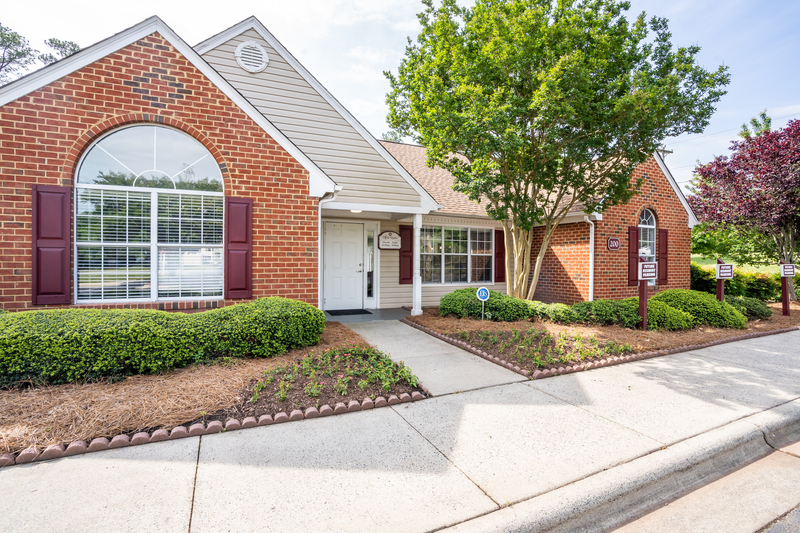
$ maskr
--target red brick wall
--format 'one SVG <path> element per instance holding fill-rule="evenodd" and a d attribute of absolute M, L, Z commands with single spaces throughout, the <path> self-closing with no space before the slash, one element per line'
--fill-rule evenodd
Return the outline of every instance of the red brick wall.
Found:
<path fill-rule="evenodd" d="M 627 230 L 629 226 L 638 226 L 639 215 L 646 207 L 655 214 L 658 228 L 669 231 L 668 283 L 657 285 L 651 289 L 652 293 L 670 288 L 688 289 L 690 285 L 690 230 L 688 226 L 688 214 L 656 162 L 651 158 L 634 171 L 633 181 L 644 175 L 645 179 L 638 194 L 626 205 L 615 206 L 604 212 L 602 221 L 595 221 L 595 274 L 594 299 L 621 299 L 638 295 L 638 287 L 629 287 L 627 282 L 628 262 L 628 243 Z M 537 289 L 534 298 L 546 302 L 561 302 L 570 304 L 588 299 L 589 226 L 586 222 L 562 225 L 556 230 L 546 255 Z M 608 251 L 607 239 L 611 237 L 619 238 L 623 246 L 617 251 Z M 532 254 L 538 253 L 541 236 L 534 243 Z"/>
<path fill-rule="evenodd" d="M 570 304 L 589 299 L 589 242 L 590 236 L 589 225 L 585 223 L 562 224 L 557 228 L 552 237 L 543 262 L 534 299 L 548 303 L 557 302 Z M 534 240 L 531 254 L 532 270 L 535 266 L 535 262 L 542 240 L 544 232 L 544 228 L 539 228 L 534 236 Z"/>
<path fill-rule="evenodd" d="M 202 142 L 215 157 L 223 173 L 225 195 L 253 197 L 253 294 L 257 297 L 278 295 L 318 304 L 318 227 L 317 200 L 308 195 L 308 173 L 243 111 L 156 32 L 131 45 L 0 108 L 0 234 L 0 306 L 8 310 L 31 308 L 31 185 L 36 184 L 71 186 L 79 158 L 97 136 L 125 123 L 158 123 L 178 128 Z M 102 307 L 150 307 L 196 309 L 232 303 L 227 302 L 163 302 L 139 304 L 106 305 Z"/>

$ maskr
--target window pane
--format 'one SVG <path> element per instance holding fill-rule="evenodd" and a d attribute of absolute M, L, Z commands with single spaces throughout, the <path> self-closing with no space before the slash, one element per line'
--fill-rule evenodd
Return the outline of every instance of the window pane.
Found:
<path fill-rule="evenodd" d="M 143 193 L 123 191 L 77 189 L 76 210 L 76 242 L 119 243 L 145 243 L 150 241 L 150 193 Z"/>
<path fill-rule="evenodd" d="M 467 247 L 468 237 L 468 230 L 465 228 L 444 228 L 444 253 L 466 254 L 468 251 Z"/>
<path fill-rule="evenodd" d="M 422 254 L 430 254 L 441 253 L 442 247 L 442 227 L 427 227 L 423 226 L 420 231 L 420 237 L 421 241 L 420 250 Z"/>
<path fill-rule="evenodd" d="M 420 260 L 422 283 L 441 283 L 441 255 L 421 255 Z"/>
<path fill-rule="evenodd" d="M 120 129 L 103 138 L 91 148 L 82 161 L 78 176 L 78 183 L 94 183 L 108 185 L 145 187 L 222 192 L 222 176 L 215 159 L 204 145 L 185 133 L 169 128 L 158 126 L 145 125 Z"/>
<path fill-rule="evenodd" d="M 158 248 L 158 298 L 179 298 L 221 296 L 223 288 L 223 277 L 222 248 L 197 248 L 182 247 L 178 248 Z"/>
<path fill-rule="evenodd" d="M 493 229 L 472 229 L 470 237 L 471 241 L 471 254 L 492 254 L 492 239 Z"/>
<path fill-rule="evenodd" d="M 223 197 L 213 196 L 202 196 L 182 194 L 168 194 L 158 193 L 158 243 L 163 244 L 221 244 L 223 239 L 222 212 Z"/>
<path fill-rule="evenodd" d="M 465 255 L 446 255 L 444 261 L 444 282 L 467 282 L 467 261 L 468 257 Z"/>
<path fill-rule="evenodd" d="M 490 255 L 476 255 L 471 257 L 471 282 L 492 282 L 492 269 L 493 257 Z"/>
<path fill-rule="evenodd" d="M 374 230 L 367 230 L 367 253 L 366 264 L 367 286 L 367 297 L 370 298 L 374 297 Z"/>
<path fill-rule="evenodd" d="M 77 300 L 140 299 L 150 297 L 150 249 L 139 247 L 88 247 L 78 246 L 77 251 L 78 285 L 77 290 Z"/>

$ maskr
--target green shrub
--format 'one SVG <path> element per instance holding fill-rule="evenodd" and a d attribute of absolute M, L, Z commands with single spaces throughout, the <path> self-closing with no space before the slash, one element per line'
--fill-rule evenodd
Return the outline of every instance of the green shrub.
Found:
<path fill-rule="evenodd" d="M 771 309 L 762 301 L 755 298 L 728 296 L 727 293 L 724 300 L 750 320 L 761 319 L 765 319 L 771 317 L 773 313 Z"/>
<path fill-rule="evenodd" d="M 719 327 L 745 328 L 747 321 L 746 317 L 726 302 L 718 302 L 713 295 L 697 291 L 681 289 L 670 289 L 656 294 L 649 300 L 662 302 L 672 307 L 688 313 L 694 317 L 698 324 L 706 324 Z"/>
<path fill-rule="evenodd" d="M 0 386 L 11 386 L 27 381 L 38 384 L 49 383 L 55 384 L 94 378 L 160 372 L 228 355 L 239 357 L 247 355 L 267 357 L 283 353 L 286 349 L 315 344 L 324 329 L 324 313 L 308 304 L 282 298 L 272 297 L 195 314 L 169 313 L 155 310 L 67 309 L 20 312 L 0 314 Z"/>
<path fill-rule="evenodd" d="M 496 291 L 489 291 L 490 295 L 485 305 L 486 318 L 496 321 L 514 321 L 526 319 L 529 315 L 528 307 L 522 300 L 508 296 Z M 465 288 L 451 292 L 440 299 L 440 313 L 442 317 L 453 313 L 460 318 L 472 317 L 481 318 L 481 303 L 477 297 L 475 288 Z"/>
<path fill-rule="evenodd" d="M 525 303 L 528 308 L 530 317 L 548 320 L 563 323 L 572 323 L 580 321 L 578 315 L 571 306 L 561 303 L 557 303 L 549 304 L 538 301 L 530 301 L 526 300 Z"/>
<path fill-rule="evenodd" d="M 781 289 L 779 273 L 771 275 L 757 272 L 748 272 L 736 269 L 734 273 L 734 278 L 726 281 L 725 289 L 726 295 L 754 298 L 764 301 L 774 301 L 780 298 Z M 691 289 L 712 294 L 716 294 L 716 276 L 714 267 L 703 267 L 692 261 L 691 266 Z M 800 280 L 800 276 L 795 279 Z"/>
<path fill-rule="evenodd" d="M 676 330 L 684 330 L 693 328 L 696 324 L 696 319 L 691 314 L 672 307 L 662 302 L 650 298 L 648 301 L 648 309 L 647 324 L 649 329 Z M 638 327 L 640 321 L 639 312 L 639 297 L 634 297 L 618 301 L 619 305 L 626 308 L 626 315 L 628 322 L 623 326 L 633 329 Z"/>
<path fill-rule="evenodd" d="M 638 299 L 636 306 L 631 306 L 624 301 L 614 300 L 597 300 L 589 302 L 580 302 L 573 305 L 573 309 L 577 314 L 579 321 L 604 325 L 610 325 L 617 324 L 623 327 L 630 328 L 635 328 L 638 324 L 640 320 L 638 313 Z"/>

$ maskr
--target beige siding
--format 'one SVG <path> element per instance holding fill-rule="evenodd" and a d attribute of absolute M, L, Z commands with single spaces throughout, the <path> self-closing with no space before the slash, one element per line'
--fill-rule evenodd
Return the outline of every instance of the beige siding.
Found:
<path fill-rule="evenodd" d="M 298 147 L 343 189 L 337 196 L 337 202 L 354 202 L 387 205 L 420 206 L 420 196 L 376 150 L 288 63 L 254 30 L 250 29 L 204 54 L 203 58 L 223 76 Z M 235 49 L 241 42 L 255 39 L 269 54 L 269 65 L 263 72 L 252 74 L 242 69 L 235 60 Z"/>
<path fill-rule="evenodd" d="M 412 285 L 399 285 L 399 251 L 381 250 L 380 255 L 380 308 L 395 308 L 412 305 Z M 441 297 L 457 289 L 468 287 L 478 288 L 478 284 L 442 284 L 438 285 L 428 284 L 422 284 L 422 307 L 438 307 Z M 423 225 L 448 225 L 468 227 L 500 227 L 495 221 L 441 216 L 423 216 Z M 380 231 L 398 231 L 401 223 L 382 221 Z M 494 284 L 481 284 L 490 289 L 506 293 L 506 283 L 496 283 Z M 410 220 L 402 224 L 411 224 Z"/>

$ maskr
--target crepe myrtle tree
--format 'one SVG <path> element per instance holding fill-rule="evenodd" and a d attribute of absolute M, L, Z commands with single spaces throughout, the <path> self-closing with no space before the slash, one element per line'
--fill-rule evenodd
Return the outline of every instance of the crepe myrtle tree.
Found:
<path fill-rule="evenodd" d="M 396 73 L 385 72 L 390 83 L 388 124 L 405 136 L 410 136 L 426 148 L 428 166 L 440 166 L 455 175 L 454 188 L 475 201 L 486 200 L 487 215 L 503 224 L 506 243 L 507 290 L 512 296 L 533 298 L 544 257 L 554 231 L 574 207 L 600 212 L 630 199 L 641 184 L 632 180 L 633 169 L 653 154 L 665 137 L 704 130 L 729 80 L 726 66 L 710 72 L 694 63 L 700 47 L 672 48 L 666 19 L 641 15 L 630 22 L 625 16 L 630 3 L 611 0 L 476 0 L 474 7 L 460 7 L 455 0 L 443 0 L 437 8 L 431 0 L 423 0 L 424 10 L 418 17 L 422 27 L 416 42 L 410 41 Z M 543 226 L 543 239 L 537 253 L 530 286 L 531 254 L 535 226 Z"/>
<path fill-rule="evenodd" d="M 791 120 L 785 128 L 774 131 L 767 131 L 731 143 L 731 156 L 720 156 L 695 170 L 694 193 L 688 200 L 702 222 L 708 223 L 711 229 L 740 228 L 755 240 L 759 250 L 766 256 L 789 263 L 794 263 L 800 251 L 798 244 L 800 233 L 800 120 Z M 789 277 L 789 296 L 792 301 L 797 300 L 793 279 Z"/>

